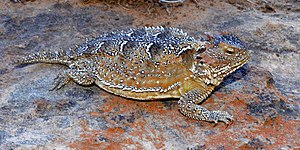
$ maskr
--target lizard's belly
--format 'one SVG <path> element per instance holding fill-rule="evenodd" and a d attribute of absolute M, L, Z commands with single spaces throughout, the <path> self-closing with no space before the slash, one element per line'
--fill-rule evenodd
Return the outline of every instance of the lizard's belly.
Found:
<path fill-rule="evenodd" d="M 135 99 L 140 100 L 150 100 L 161 99 L 174 98 L 178 98 L 182 95 L 180 93 L 181 83 L 179 83 L 176 85 L 175 85 L 168 90 L 162 88 L 156 87 L 152 88 L 152 87 L 147 89 L 145 88 L 138 89 L 127 87 L 117 87 L 106 85 L 104 85 L 102 81 L 97 80 L 95 83 L 101 88 L 111 93 L 127 98 Z"/>
<path fill-rule="evenodd" d="M 148 70 L 140 70 L 126 71 L 126 74 L 119 74 L 116 72 L 110 72 L 105 74 L 105 76 L 103 72 L 102 76 L 98 77 L 95 83 L 101 88 L 105 90 L 114 94 L 119 95 L 123 97 L 142 100 L 160 99 L 169 98 L 179 98 L 181 95 L 180 89 L 182 86 L 183 81 L 191 75 L 191 72 L 182 66 L 175 65 L 168 68 Z"/>

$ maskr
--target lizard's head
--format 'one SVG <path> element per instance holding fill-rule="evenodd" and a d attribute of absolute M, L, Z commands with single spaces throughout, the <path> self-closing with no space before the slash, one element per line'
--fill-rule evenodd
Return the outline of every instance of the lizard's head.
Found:
<path fill-rule="evenodd" d="M 245 47 L 243 43 L 236 37 L 231 34 L 225 33 L 219 36 L 212 36 L 208 35 L 210 40 L 207 45 L 203 48 L 198 50 L 197 51 L 194 56 L 194 64 L 192 70 L 197 78 L 203 80 L 207 84 L 219 85 L 227 75 L 231 73 L 245 64 L 249 60 L 250 56 L 246 50 L 245 52 Z"/>

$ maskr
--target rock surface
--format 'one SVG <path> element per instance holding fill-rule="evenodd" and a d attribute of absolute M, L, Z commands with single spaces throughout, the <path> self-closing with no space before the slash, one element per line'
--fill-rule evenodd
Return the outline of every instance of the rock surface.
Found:
<path fill-rule="evenodd" d="M 155 149 L 286 149 L 299 148 L 300 128 L 300 38 L 300 3 L 296 1 L 282 0 L 278 1 L 273 0 L 263 1 L 258 0 L 248 1 L 230 0 L 226 1 L 198 1 L 198 8 L 194 2 L 186 1 L 181 4 L 161 4 L 150 1 L 119 1 L 75 0 L 71 2 L 45 1 L 23 1 L 19 3 L 7 0 L 0 4 L 0 113 L 0 149 Z M 228 127 L 221 123 L 217 125 L 189 119 L 178 112 L 177 100 L 143 102 L 130 100 L 107 93 L 96 86 L 85 87 L 72 83 L 57 91 L 48 91 L 52 86 L 54 78 L 64 69 L 60 65 L 39 64 L 17 67 L 13 65 L 13 61 L 23 56 L 44 50 L 54 51 L 61 49 L 66 49 L 104 32 L 143 26 L 155 26 L 178 27 L 195 36 L 202 32 L 219 33 L 223 31 L 231 32 L 238 36 L 247 43 L 252 56 L 249 63 L 229 76 L 225 80 L 202 105 L 212 110 L 217 109 L 225 110 L 233 114 L 235 118 L 235 123 Z"/>

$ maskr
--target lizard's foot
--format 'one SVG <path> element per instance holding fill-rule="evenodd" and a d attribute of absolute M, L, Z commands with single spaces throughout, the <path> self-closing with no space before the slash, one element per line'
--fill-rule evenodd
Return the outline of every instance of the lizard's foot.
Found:
<path fill-rule="evenodd" d="M 196 97 L 202 92 L 199 92 L 199 90 L 193 90 L 183 95 L 178 102 L 179 110 L 182 114 L 190 118 L 197 119 L 195 120 L 200 120 L 217 123 L 220 122 L 224 122 L 227 126 L 229 122 L 233 120 L 233 116 L 230 114 L 224 111 L 211 111 L 195 103 L 198 103 L 202 102 L 204 98 L 200 98 Z"/>
<path fill-rule="evenodd" d="M 227 112 L 225 111 L 209 111 L 207 115 L 207 121 L 214 122 L 214 123 L 223 122 L 227 125 L 228 125 L 229 121 L 233 121 L 233 116 Z"/>
<path fill-rule="evenodd" d="M 57 90 L 61 88 L 68 83 L 71 79 L 67 74 L 66 72 L 63 74 L 59 74 L 54 80 L 55 84 L 54 85 L 50 90 L 50 91 L 55 90 Z"/>

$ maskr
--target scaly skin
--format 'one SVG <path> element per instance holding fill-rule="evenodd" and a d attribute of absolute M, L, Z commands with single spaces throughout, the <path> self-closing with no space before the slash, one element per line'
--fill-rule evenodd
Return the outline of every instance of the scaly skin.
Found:
<path fill-rule="evenodd" d="M 208 40 L 197 40 L 189 36 L 181 30 L 176 28 L 150 27 L 151 28 L 144 28 L 108 33 L 80 45 L 68 51 L 54 52 L 44 52 L 35 54 L 25 57 L 18 61 L 18 64 L 37 63 L 55 63 L 67 66 L 69 69 L 62 74 L 58 76 L 57 81 L 53 89 L 58 89 L 72 80 L 81 85 L 88 85 L 95 83 L 101 88 L 109 92 L 126 98 L 130 98 L 140 100 L 148 100 L 172 98 L 179 98 L 179 111 L 184 115 L 194 119 L 215 122 L 221 121 L 227 123 L 233 119 L 233 116 L 226 112 L 222 111 L 210 111 L 199 105 L 198 104 L 205 100 L 215 87 L 219 85 L 227 75 L 234 71 L 246 63 L 250 57 L 248 53 L 244 50 L 244 45 L 238 38 L 230 34 L 223 34 L 219 36 L 212 36 L 208 35 Z"/>

